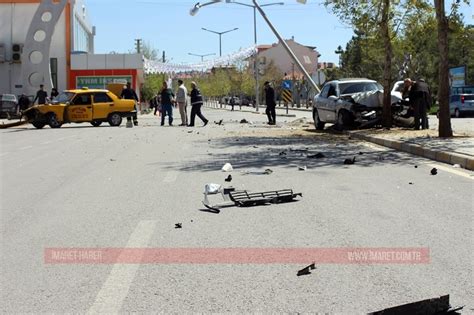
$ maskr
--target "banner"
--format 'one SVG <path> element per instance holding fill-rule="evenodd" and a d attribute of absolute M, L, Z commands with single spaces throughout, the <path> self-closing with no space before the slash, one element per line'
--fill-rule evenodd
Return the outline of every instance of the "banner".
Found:
<path fill-rule="evenodd" d="M 216 67 L 227 65 L 231 65 L 235 63 L 240 60 L 246 59 L 254 55 L 257 51 L 256 46 L 253 46 L 234 53 L 211 60 L 205 61 L 200 63 L 190 64 L 180 63 L 182 64 L 174 63 L 165 63 L 158 61 L 149 60 L 145 59 L 144 65 L 146 74 L 157 73 L 177 73 L 181 72 L 202 71 L 206 71 Z"/>

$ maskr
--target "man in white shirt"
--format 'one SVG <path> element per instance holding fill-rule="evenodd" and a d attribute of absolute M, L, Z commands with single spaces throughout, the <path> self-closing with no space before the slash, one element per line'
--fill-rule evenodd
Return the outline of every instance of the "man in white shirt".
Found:
<path fill-rule="evenodd" d="M 180 126 L 186 126 L 188 125 L 187 112 L 186 108 L 187 104 L 187 90 L 183 83 L 183 82 L 180 78 L 178 81 L 179 86 L 177 91 L 176 94 L 176 101 L 178 105 L 182 122 Z"/>

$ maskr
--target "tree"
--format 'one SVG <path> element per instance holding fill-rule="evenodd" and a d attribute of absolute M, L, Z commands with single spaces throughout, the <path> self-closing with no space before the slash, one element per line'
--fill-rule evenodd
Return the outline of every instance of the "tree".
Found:
<path fill-rule="evenodd" d="M 448 50 L 448 20 L 445 14 L 445 9 L 444 0 L 435 0 L 435 5 L 438 30 L 439 65 L 439 89 L 438 93 L 439 109 L 439 137 L 452 137 L 453 133 L 451 127 L 449 105 L 449 64 L 448 57 L 449 59 Z"/>

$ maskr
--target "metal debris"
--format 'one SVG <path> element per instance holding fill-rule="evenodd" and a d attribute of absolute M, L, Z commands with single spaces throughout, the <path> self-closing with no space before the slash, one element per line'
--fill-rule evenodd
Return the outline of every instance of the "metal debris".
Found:
<path fill-rule="evenodd" d="M 175 229 L 181 229 L 182 227 L 182 223 L 176 223 L 175 225 Z"/>
<path fill-rule="evenodd" d="M 314 270 L 315 268 L 315 263 L 312 264 L 302 269 L 297 272 L 297 276 L 307 275 L 311 274 L 311 271 L 309 270 Z"/>
<path fill-rule="evenodd" d="M 307 158 L 314 158 L 318 159 L 325 158 L 325 155 L 322 153 L 316 153 L 318 154 L 308 155 L 307 154 Z"/>
<path fill-rule="evenodd" d="M 355 164 L 356 159 L 355 155 L 352 159 L 345 159 L 344 162 L 345 165 L 351 165 Z"/>
<path fill-rule="evenodd" d="M 437 168 L 434 168 L 430 171 L 431 175 L 437 175 L 438 172 Z"/>

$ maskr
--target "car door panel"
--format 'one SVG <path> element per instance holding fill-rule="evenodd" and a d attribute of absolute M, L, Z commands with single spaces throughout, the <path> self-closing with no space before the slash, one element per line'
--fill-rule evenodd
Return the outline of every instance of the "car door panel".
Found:
<path fill-rule="evenodd" d="M 92 103 L 91 94 L 87 93 L 82 93 L 84 94 L 79 94 L 74 97 L 71 102 L 67 107 L 67 119 L 72 122 L 80 122 L 91 121 L 93 117 L 93 108 Z"/>

